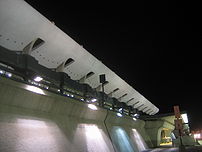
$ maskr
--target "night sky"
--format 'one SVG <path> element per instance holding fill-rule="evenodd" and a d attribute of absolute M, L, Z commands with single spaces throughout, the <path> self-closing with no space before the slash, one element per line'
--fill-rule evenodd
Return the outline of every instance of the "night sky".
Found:
<path fill-rule="evenodd" d="M 202 129 L 202 114 L 201 110 L 202 92 L 201 94 L 202 80 L 201 66 L 202 64 L 201 55 L 202 27 L 200 22 L 202 13 L 199 4 L 190 1 L 181 3 L 163 1 L 134 1 L 130 3 L 123 1 L 111 3 L 103 1 L 99 2 L 95 1 L 91 3 L 82 2 L 71 4 L 73 3 L 52 2 L 44 3 L 38 0 L 25 0 L 31 5 L 51 21 L 54 21 L 57 26 L 93 55 L 100 60 L 113 71 L 160 109 L 159 114 L 169 112 L 173 112 L 173 105 L 180 105 L 180 110 L 187 111 L 190 121 L 191 129 Z"/>

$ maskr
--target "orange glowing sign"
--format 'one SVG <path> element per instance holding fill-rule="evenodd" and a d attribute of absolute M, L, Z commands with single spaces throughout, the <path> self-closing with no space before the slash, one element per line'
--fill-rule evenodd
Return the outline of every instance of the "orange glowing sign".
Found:
<path fill-rule="evenodd" d="M 175 117 L 176 119 L 174 121 L 175 125 L 175 129 L 179 130 L 179 134 L 180 136 L 183 135 L 183 127 L 182 120 L 179 108 L 179 106 L 174 106 L 174 111 Z"/>
<path fill-rule="evenodd" d="M 180 113 L 179 106 L 174 106 L 174 113 L 176 118 L 180 118 L 181 117 Z"/>

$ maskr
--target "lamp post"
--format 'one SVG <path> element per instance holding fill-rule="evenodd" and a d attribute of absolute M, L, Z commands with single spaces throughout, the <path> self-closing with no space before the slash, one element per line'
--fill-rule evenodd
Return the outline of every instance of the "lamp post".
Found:
<path fill-rule="evenodd" d="M 104 84 L 106 81 L 105 74 L 101 74 L 99 78 L 100 78 L 100 82 L 102 86 L 102 91 L 104 94 Z"/>
<path fill-rule="evenodd" d="M 102 96 L 102 101 L 100 101 L 100 105 L 103 106 L 104 98 L 104 84 L 106 81 L 105 74 L 101 74 L 99 77 L 102 88 L 102 93 L 103 91 Z"/>

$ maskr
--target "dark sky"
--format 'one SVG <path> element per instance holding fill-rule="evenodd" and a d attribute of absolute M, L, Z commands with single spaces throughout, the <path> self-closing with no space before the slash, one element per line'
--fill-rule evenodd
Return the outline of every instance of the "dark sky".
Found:
<path fill-rule="evenodd" d="M 181 110 L 186 110 L 188 113 L 192 130 L 198 128 L 202 128 L 202 117 L 200 104 L 202 100 L 202 95 L 201 91 L 202 83 L 201 65 L 202 65 L 201 55 L 202 27 L 200 22 L 202 14 L 198 4 L 192 1 L 180 3 L 163 1 L 134 1 L 131 3 L 124 1 L 111 3 L 103 1 L 99 2 L 97 1 L 90 3 L 62 3 L 61 1 L 55 2 L 44 3 L 38 0 L 25 0 L 42 14 L 50 20 L 55 22 L 56 25 L 97 58 L 154 104 L 160 109 L 160 113 L 173 112 L 173 105 L 179 105 Z"/>

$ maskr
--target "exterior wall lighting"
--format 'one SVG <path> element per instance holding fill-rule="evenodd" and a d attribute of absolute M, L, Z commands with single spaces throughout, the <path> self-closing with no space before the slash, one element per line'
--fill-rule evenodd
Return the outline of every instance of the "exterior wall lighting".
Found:
<path fill-rule="evenodd" d="M 8 77 L 12 77 L 12 74 L 7 72 L 6 73 L 7 78 Z"/>
<path fill-rule="evenodd" d="M 92 104 L 88 104 L 88 108 L 89 108 L 93 110 L 97 110 L 97 107 L 96 106 Z"/>
<path fill-rule="evenodd" d="M 43 80 L 43 78 L 39 76 L 36 76 L 34 79 L 34 81 L 39 82 L 42 80 Z"/>
<path fill-rule="evenodd" d="M 96 102 L 98 100 L 94 98 L 90 101 L 92 102 Z"/>
<path fill-rule="evenodd" d="M 122 114 L 121 113 L 117 113 L 118 118 L 119 117 L 122 117 Z"/>
<path fill-rule="evenodd" d="M 122 112 L 123 108 L 121 108 L 117 111 Z"/>

